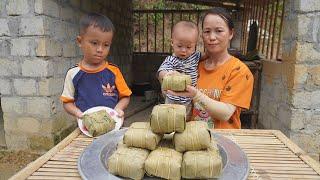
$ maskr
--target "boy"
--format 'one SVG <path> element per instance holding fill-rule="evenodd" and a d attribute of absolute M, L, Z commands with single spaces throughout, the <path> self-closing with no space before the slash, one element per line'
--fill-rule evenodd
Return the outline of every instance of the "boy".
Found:
<path fill-rule="evenodd" d="M 198 69 L 198 63 L 202 54 L 198 51 L 196 51 L 196 47 L 198 39 L 198 34 L 199 34 L 197 25 L 195 23 L 188 21 L 181 21 L 174 25 L 172 32 L 172 40 L 171 44 L 173 49 L 173 55 L 166 58 L 158 70 L 158 78 L 161 83 L 164 76 L 170 75 L 178 72 L 186 74 L 191 76 L 193 86 L 197 86 L 196 85 L 198 74 L 197 67 Z M 168 104 L 182 104 L 186 106 L 188 119 L 191 113 L 191 99 L 186 97 L 175 96 L 166 94 L 165 103 Z"/>
<path fill-rule="evenodd" d="M 68 70 L 65 80 L 64 88 L 61 97 L 64 109 L 70 114 L 78 118 L 82 118 L 82 113 L 88 109 L 97 106 L 106 106 L 115 109 L 117 112 L 119 117 L 124 118 L 124 109 L 128 106 L 130 98 L 131 92 L 126 83 L 118 67 L 106 61 L 105 59 L 109 53 L 110 48 L 114 32 L 114 27 L 111 21 L 105 16 L 94 13 L 90 13 L 83 16 L 80 21 L 80 34 L 77 38 L 77 42 L 83 54 L 83 59 L 74 67 Z"/>

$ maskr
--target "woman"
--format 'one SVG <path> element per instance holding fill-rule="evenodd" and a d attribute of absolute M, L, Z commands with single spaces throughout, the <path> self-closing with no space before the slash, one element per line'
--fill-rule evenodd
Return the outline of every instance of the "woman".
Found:
<path fill-rule="evenodd" d="M 178 92 L 168 91 L 169 94 L 180 96 L 184 96 L 193 98 L 193 119 L 207 121 L 210 128 L 220 128 L 241 129 L 240 114 L 242 108 L 249 110 L 253 87 L 253 75 L 247 66 L 238 59 L 230 55 L 227 49 L 233 36 L 234 26 L 230 16 L 223 8 L 213 8 L 204 15 L 202 22 L 202 36 L 206 52 L 206 59 L 199 63 L 198 69 L 199 73 L 199 77 L 197 81 L 197 88 L 188 85 L 186 92 Z"/>

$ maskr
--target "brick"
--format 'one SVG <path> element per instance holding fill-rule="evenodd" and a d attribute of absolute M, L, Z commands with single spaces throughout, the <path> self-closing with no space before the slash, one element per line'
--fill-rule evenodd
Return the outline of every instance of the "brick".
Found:
<path fill-rule="evenodd" d="M 5 131 L 16 131 L 18 126 L 17 125 L 17 121 L 15 120 L 19 118 L 19 116 L 12 114 L 5 113 L 3 116 L 4 122 L 4 127 Z"/>
<path fill-rule="evenodd" d="M 60 18 L 61 16 L 62 20 L 69 21 L 77 21 L 75 18 L 75 12 L 72 8 L 68 7 L 61 7 Z"/>
<path fill-rule="evenodd" d="M 37 133 L 40 129 L 40 124 L 39 120 L 34 118 L 28 117 L 22 117 L 16 120 L 17 122 L 17 130 L 22 131 L 20 132 L 31 133 Z"/>
<path fill-rule="evenodd" d="M 59 17 L 59 7 L 57 3 L 55 1 L 51 0 L 35 0 L 35 13 L 39 14 L 43 14 L 49 16 L 55 17 Z"/>
<path fill-rule="evenodd" d="M 24 0 L 9 0 L 7 1 L 7 5 L 6 7 L 8 15 L 12 16 L 25 14 L 29 12 L 30 11 L 30 7 L 29 6 L 28 1 Z"/>
<path fill-rule="evenodd" d="M 8 24 L 8 20 L 6 19 L 2 19 L 4 18 L 0 19 L 0 36 L 10 36 L 10 32 Z"/>
<path fill-rule="evenodd" d="M 13 83 L 15 91 L 17 94 L 18 95 L 24 96 L 29 95 L 36 95 L 37 91 L 36 85 L 36 81 L 33 79 L 14 79 Z"/>
<path fill-rule="evenodd" d="M 28 140 L 26 135 L 20 132 L 9 131 L 5 131 L 5 137 L 7 148 L 11 150 L 28 150 L 29 145 Z"/>
<path fill-rule="evenodd" d="M 10 80 L 6 79 L 0 79 L 0 94 L 3 95 L 10 95 L 11 93 L 11 84 Z"/>
<path fill-rule="evenodd" d="M 65 22 L 63 21 L 55 21 L 54 23 L 53 21 L 52 27 L 49 29 L 53 29 L 53 30 L 52 34 L 53 33 L 55 38 L 59 40 L 63 40 L 66 39 L 67 35 L 66 33 L 67 31 L 67 26 Z"/>
<path fill-rule="evenodd" d="M 312 107 L 316 109 L 320 109 L 320 100 L 319 102 L 320 98 L 320 91 L 318 88 L 318 90 L 311 92 L 311 103 L 310 101 L 311 107 Z"/>
<path fill-rule="evenodd" d="M 296 108 L 303 108 L 310 109 L 311 107 L 311 98 L 312 94 L 309 92 L 302 91 L 300 92 L 293 92 L 292 97 L 292 105 Z"/>
<path fill-rule="evenodd" d="M 49 32 L 46 32 L 45 25 L 45 20 L 43 16 L 34 16 L 30 17 L 22 18 L 21 21 L 19 28 L 19 34 L 24 35 L 47 35 L 45 34 Z"/>
<path fill-rule="evenodd" d="M 79 28 L 76 26 L 68 26 L 66 29 L 66 34 L 68 38 L 69 36 L 69 39 L 75 41 L 76 37 L 79 33 Z"/>
<path fill-rule="evenodd" d="M 52 106 L 53 102 L 50 98 L 42 97 L 35 97 L 31 98 L 26 98 L 25 103 L 26 101 L 26 115 L 29 116 L 27 115 L 35 116 L 41 118 L 50 118 L 52 114 L 51 115 L 52 110 L 54 107 Z"/>
<path fill-rule="evenodd" d="M 65 43 L 63 46 L 63 56 L 66 57 L 74 57 L 78 54 L 76 54 L 76 49 L 77 47 L 75 43 Z"/>
<path fill-rule="evenodd" d="M 10 45 L 11 47 L 10 42 L 10 40 L 8 39 L 2 39 L 4 40 L 0 40 L 0 57 L 6 57 L 10 56 Z"/>
<path fill-rule="evenodd" d="M 305 134 L 301 132 L 296 132 L 292 133 L 291 131 L 290 135 L 290 139 L 307 152 L 310 153 L 314 153 L 318 151 L 318 148 L 316 147 L 320 146 L 315 143 L 316 141 L 314 136 L 310 134 Z"/>
<path fill-rule="evenodd" d="M 60 58 L 56 61 L 54 61 L 53 68 L 54 72 L 54 76 L 63 77 L 65 77 L 66 73 L 70 67 L 75 65 L 75 63 L 71 63 L 70 60 L 62 58 L 60 60 Z"/>
<path fill-rule="evenodd" d="M 320 86 L 320 65 L 310 68 L 309 72 L 311 76 L 311 80 L 312 84 L 317 85 L 315 86 Z"/>
<path fill-rule="evenodd" d="M 23 61 L 22 65 L 22 75 L 28 77 L 48 77 L 53 75 L 52 63 L 50 61 L 46 61 L 41 59 L 35 58 L 35 59 Z"/>
<path fill-rule="evenodd" d="M 20 66 L 19 66 L 18 62 L 6 59 L 0 58 L 0 76 L 12 76 L 19 75 L 20 70 Z"/>
<path fill-rule="evenodd" d="M 62 47 L 61 47 L 60 43 L 52 39 L 46 38 L 43 38 L 36 40 L 37 45 L 36 50 L 36 56 L 44 57 L 49 56 L 61 56 L 62 51 Z"/>
<path fill-rule="evenodd" d="M 32 39 L 21 38 L 17 38 L 19 39 L 13 39 L 11 40 L 12 46 L 11 51 L 11 55 L 16 56 L 29 56 L 30 54 L 31 48 L 30 48 Z"/>
<path fill-rule="evenodd" d="M 300 130 L 304 128 L 305 128 L 305 124 L 309 121 L 310 121 L 311 116 L 311 112 L 309 111 L 308 111 L 301 109 L 292 109 L 291 125 L 290 129 L 295 130 Z"/>
<path fill-rule="evenodd" d="M 320 4 L 318 0 L 299 0 L 297 1 L 298 5 L 297 7 L 296 5 L 296 10 L 303 12 L 307 12 L 320 11 Z"/>
<path fill-rule="evenodd" d="M 39 82 L 39 93 L 41 96 L 45 96 L 60 95 L 60 92 L 61 94 L 63 88 L 64 78 L 51 78 L 47 79 L 43 79 L 40 81 Z"/>
<path fill-rule="evenodd" d="M 309 124 L 313 126 L 319 126 L 320 112 L 319 108 L 318 110 L 311 111 L 313 112 L 308 111 L 311 115 L 312 113 L 312 117 L 310 114 L 311 117 L 310 120 L 308 117 L 306 124 Z"/>
<path fill-rule="evenodd" d="M 306 62 L 319 61 L 320 57 L 320 51 L 317 49 L 316 48 L 314 43 L 305 43 L 297 42 L 296 45 L 296 62 Z"/>
<path fill-rule="evenodd" d="M 4 113 L 4 114 L 8 113 L 9 114 L 20 114 L 24 113 L 24 107 L 23 98 L 19 97 L 1 97 L 1 102 L 2 110 Z"/>
<path fill-rule="evenodd" d="M 47 151 L 49 150 L 55 145 L 53 136 L 43 136 L 37 135 L 33 135 L 29 137 L 28 138 L 28 143 L 30 144 L 30 148 L 33 150 L 42 151 Z"/>
<path fill-rule="evenodd" d="M 306 83 L 308 75 L 308 67 L 305 65 L 295 65 L 294 82 L 294 87 L 301 87 Z M 275 97 L 277 97 L 276 95 Z"/>

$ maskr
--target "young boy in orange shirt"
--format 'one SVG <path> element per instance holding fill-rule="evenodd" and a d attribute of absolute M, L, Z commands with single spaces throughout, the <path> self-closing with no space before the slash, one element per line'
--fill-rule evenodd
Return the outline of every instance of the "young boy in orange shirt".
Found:
<path fill-rule="evenodd" d="M 124 117 L 124 109 L 128 106 L 132 92 L 128 87 L 119 68 L 115 65 L 110 63 L 105 59 L 109 53 L 114 33 L 114 27 L 111 21 L 105 16 L 95 13 L 90 13 L 83 16 L 80 21 L 80 33 L 77 37 L 77 42 L 83 54 L 83 59 L 74 67 L 68 70 L 65 80 L 63 92 L 60 99 L 62 100 L 64 109 L 70 114 L 78 118 L 82 117 L 83 112 L 90 108 L 97 106 L 104 106 L 115 109 L 117 112 L 119 117 Z"/>

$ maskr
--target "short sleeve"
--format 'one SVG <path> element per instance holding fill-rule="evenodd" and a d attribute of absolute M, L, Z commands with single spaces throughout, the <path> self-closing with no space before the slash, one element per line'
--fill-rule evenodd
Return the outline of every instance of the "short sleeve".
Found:
<path fill-rule="evenodd" d="M 117 90 L 118 90 L 119 94 L 119 98 L 126 97 L 126 96 L 130 96 L 132 93 L 132 92 L 127 85 L 127 83 L 126 83 L 124 78 L 120 70 L 117 67 L 116 73 L 115 71 L 116 78 L 115 82 Z"/>
<path fill-rule="evenodd" d="M 242 108 L 249 109 L 251 101 L 253 86 L 254 79 L 252 74 L 248 67 L 244 64 L 239 64 L 232 69 L 229 79 L 226 84 L 223 90 L 222 91 L 220 99 L 221 102 L 225 102 Z"/>
<path fill-rule="evenodd" d="M 170 56 L 166 57 L 166 58 L 160 66 L 157 72 L 158 73 L 161 71 L 167 70 L 165 71 L 173 70 L 173 66 L 172 59 L 175 57 L 171 56 Z"/>
<path fill-rule="evenodd" d="M 73 78 L 72 71 L 69 70 L 67 73 L 64 84 L 64 86 L 62 94 L 60 98 L 61 101 L 65 103 L 72 102 L 74 102 L 74 98 L 75 90 L 74 85 L 72 80 Z"/>

